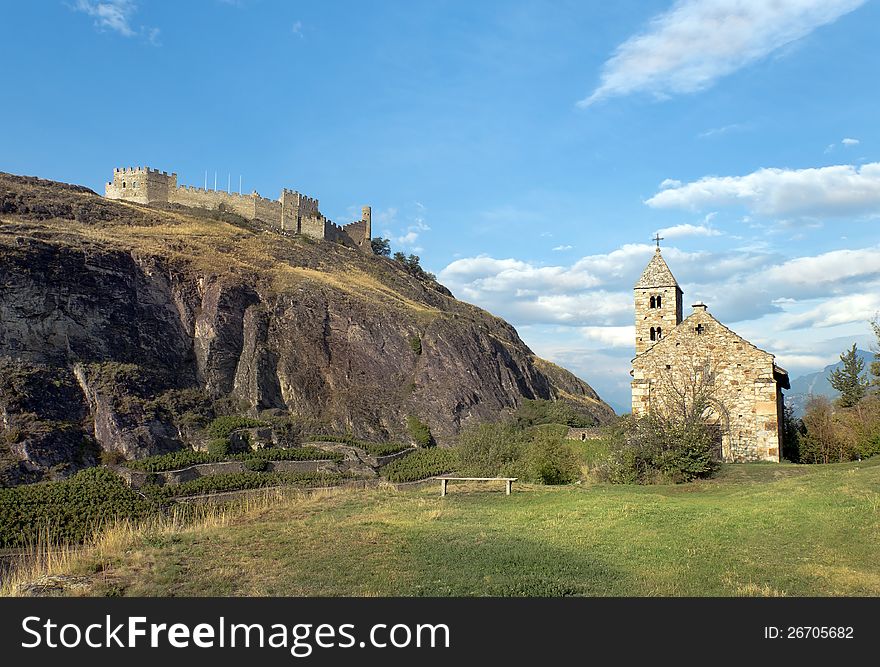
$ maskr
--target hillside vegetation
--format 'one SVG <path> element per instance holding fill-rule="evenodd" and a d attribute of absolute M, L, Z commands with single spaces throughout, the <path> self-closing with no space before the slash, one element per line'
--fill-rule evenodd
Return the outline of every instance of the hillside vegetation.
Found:
<path fill-rule="evenodd" d="M 646 596 L 880 596 L 880 459 L 867 462 L 813 466 L 754 464 L 725 465 L 715 480 L 670 486 L 576 485 L 557 487 L 515 485 L 512 497 L 487 485 L 450 484 L 450 494 L 441 500 L 434 484 L 412 491 L 373 490 L 314 496 L 275 494 L 264 502 L 188 528 L 166 525 L 125 533 L 69 560 L 63 571 L 78 586 L 68 593 L 162 596 L 178 595 L 383 596 L 561 596 L 565 595 Z"/>
<path fill-rule="evenodd" d="M 417 419 L 440 445 L 452 443 L 462 424 L 490 421 L 515 410 L 525 398 L 568 402 L 589 422 L 606 423 L 614 413 L 588 385 L 563 369 L 538 359 L 508 323 L 456 298 L 427 274 L 395 261 L 336 244 L 280 234 L 231 214 L 178 207 L 157 208 L 106 200 L 83 187 L 0 173 L 0 425 L 0 486 L 64 477 L 106 459 L 134 459 L 177 451 L 202 443 L 202 428 L 218 415 L 292 417 L 313 432 L 347 435 L 363 440 L 409 442 L 408 423 Z"/>

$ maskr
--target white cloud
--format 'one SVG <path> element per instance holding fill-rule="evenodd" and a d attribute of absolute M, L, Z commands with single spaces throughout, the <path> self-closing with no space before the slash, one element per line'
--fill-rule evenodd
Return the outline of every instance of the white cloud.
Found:
<path fill-rule="evenodd" d="M 786 288 L 795 287 L 805 287 L 812 291 L 819 291 L 827 294 L 828 286 L 857 279 L 861 281 L 880 277 L 880 246 L 855 250 L 847 249 L 831 251 L 818 255 L 791 259 L 764 272 L 762 279 Z"/>
<path fill-rule="evenodd" d="M 681 224 L 672 227 L 664 228 L 659 231 L 660 236 L 669 239 L 690 236 L 702 236 L 706 237 L 715 236 L 719 236 L 723 232 L 705 225 Z"/>
<path fill-rule="evenodd" d="M 840 142 L 845 146 L 854 146 L 859 144 L 861 142 L 857 139 L 851 138 L 845 138 Z"/>
<path fill-rule="evenodd" d="M 402 214 L 397 207 L 390 207 L 373 211 L 372 218 L 375 228 L 381 229 L 384 237 L 412 252 L 421 252 L 422 248 L 418 245 L 422 233 L 431 230 L 423 215 L 426 210 L 425 206 L 418 202 L 414 202 L 416 212 Z M 360 211 L 355 208 L 356 214 L 359 215 Z"/>
<path fill-rule="evenodd" d="M 707 130 L 698 134 L 698 138 L 707 138 L 724 135 L 739 130 L 746 129 L 745 125 L 738 123 L 731 124 Z"/>
<path fill-rule="evenodd" d="M 616 348 L 633 348 L 635 339 L 635 326 L 631 325 L 627 326 L 610 326 L 600 327 L 594 326 L 582 327 L 581 331 L 586 338 L 591 341 L 596 341 L 605 347 Z"/>
<path fill-rule="evenodd" d="M 560 246 L 553 247 L 552 250 L 555 251 L 565 251 L 573 249 L 573 245 L 558 245 Z"/>
<path fill-rule="evenodd" d="M 603 66 L 600 84 L 590 96 L 577 103 L 583 108 L 603 99 L 643 91 L 664 97 L 674 94 L 695 92 L 711 86 L 716 80 L 764 57 L 774 51 L 807 35 L 817 28 L 832 21 L 864 4 L 864 0 L 688 0 L 678 0 L 670 10 L 653 18 L 644 32 L 634 35 L 618 46 L 611 58 Z"/>
<path fill-rule="evenodd" d="M 662 189 L 645 202 L 655 208 L 676 208 L 696 210 L 709 206 L 744 206 L 751 212 L 770 216 L 819 217 L 832 217 L 848 215 L 870 215 L 880 213 L 880 162 L 860 166 L 842 165 L 794 170 L 773 168 L 760 169 L 744 176 L 708 176 L 686 184 Z"/>
<path fill-rule="evenodd" d="M 301 21 L 298 20 L 293 23 L 292 28 L 292 33 L 300 38 L 304 38 L 303 29 L 303 25 Z"/>
<path fill-rule="evenodd" d="M 141 26 L 136 30 L 132 25 L 132 20 L 138 9 L 137 3 L 132 0 L 77 0 L 72 8 L 76 11 L 81 12 L 95 18 L 95 26 L 100 30 L 110 30 L 126 37 L 142 36 L 154 45 L 159 45 L 159 28 Z"/>
<path fill-rule="evenodd" d="M 876 292 L 853 294 L 838 298 L 832 298 L 803 313 L 785 316 L 781 322 L 782 329 L 824 328 L 859 322 L 867 322 L 880 308 L 880 295 Z"/>

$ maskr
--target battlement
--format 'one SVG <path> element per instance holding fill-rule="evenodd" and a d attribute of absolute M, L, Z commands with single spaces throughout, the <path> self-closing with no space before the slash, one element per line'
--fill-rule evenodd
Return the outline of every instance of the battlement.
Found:
<path fill-rule="evenodd" d="M 166 171 L 162 171 L 146 166 L 140 166 L 136 167 L 120 167 L 114 168 L 114 178 L 116 174 L 129 174 L 133 175 L 146 174 L 152 174 L 161 175 L 167 177 L 177 177 L 177 173 L 172 173 L 170 174 Z"/>
<path fill-rule="evenodd" d="M 177 184 L 178 175 L 146 166 L 114 168 L 112 181 L 106 184 L 105 197 L 144 204 L 169 203 L 191 207 L 232 212 L 249 220 L 259 220 L 281 231 L 309 236 L 317 239 L 337 241 L 349 246 L 370 249 L 370 207 L 363 207 L 363 219 L 341 226 L 327 219 L 319 210 L 319 200 L 288 188 L 283 188 L 279 200 L 262 197 L 255 189 L 249 195 Z"/>

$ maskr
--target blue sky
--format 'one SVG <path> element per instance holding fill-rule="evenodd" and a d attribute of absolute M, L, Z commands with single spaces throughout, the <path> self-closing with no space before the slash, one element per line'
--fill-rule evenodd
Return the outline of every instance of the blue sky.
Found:
<path fill-rule="evenodd" d="M 41 0 L 5 4 L 0 30 L 2 63 L 0 170 L 85 184 L 101 193 L 115 166 L 146 165 L 179 173 L 181 183 L 228 182 L 275 198 L 285 185 L 320 198 L 322 211 L 338 223 L 354 219 L 363 204 L 373 205 L 374 232 L 390 237 L 395 249 L 416 253 L 456 295 L 508 319 L 534 351 L 577 372 L 618 408 L 627 407 L 633 341 L 631 288 L 652 253 L 651 235 L 662 229 L 665 258 L 684 289 L 687 305 L 701 298 L 721 321 L 771 353 L 794 375 L 822 368 L 852 342 L 870 343 L 868 321 L 880 308 L 880 85 L 880 2 L 863 0 L 543 1 L 349 2 Z"/>

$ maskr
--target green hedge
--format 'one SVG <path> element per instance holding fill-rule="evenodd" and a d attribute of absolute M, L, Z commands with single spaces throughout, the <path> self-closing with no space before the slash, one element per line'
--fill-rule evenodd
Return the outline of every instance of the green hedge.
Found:
<path fill-rule="evenodd" d="M 228 438 L 234 430 L 244 428 L 249 428 L 267 426 L 267 423 L 256 419 L 240 416 L 220 416 L 213 420 L 207 428 L 208 433 L 214 438 Z"/>
<path fill-rule="evenodd" d="M 0 489 L 0 547 L 25 547 L 47 539 L 50 544 L 81 542 L 103 523 L 119 519 L 132 519 L 141 518 L 158 509 L 155 504 L 147 501 L 127 487 L 122 479 L 107 469 L 93 468 L 78 473 L 69 479 L 61 482 L 48 482 Z"/>
<path fill-rule="evenodd" d="M 377 443 L 360 440 L 350 436 L 322 435 L 310 435 L 305 438 L 305 442 L 331 442 L 345 444 L 363 449 L 373 456 L 385 456 L 409 449 L 410 445 L 392 442 Z"/>
<path fill-rule="evenodd" d="M 268 448 L 254 451 L 223 455 L 187 450 L 130 461 L 124 465 L 130 469 L 147 472 L 160 472 L 179 469 L 198 464 L 228 461 L 248 461 L 256 458 L 271 461 L 287 461 L 330 460 L 338 462 L 344 459 L 344 455 L 333 452 L 328 452 L 311 447 L 285 449 L 277 448 Z"/>
<path fill-rule="evenodd" d="M 457 453 L 454 449 L 434 448 L 420 449 L 402 458 L 396 460 L 381 469 L 381 475 L 389 481 L 397 483 L 415 481 L 450 472 L 456 469 L 459 463 Z"/>
<path fill-rule="evenodd" d="M 143 492 L 149 497 L 157 501 L 165 500 L 175 497 L 191 496 L 222 492 L 243 490 L 286 485 L 306 487 L 321 487 L 339 485 L 352 476 L 338 473 L 308 473 L 244 472 L 242 473 L 219 474 L 203 477 L 177 485 L 149 486 L 143 488 Z"/>
<path fill-rule="evenodd" d="M 387 442 L 389 443 L 376 443 L 362 442 L 359 446 L 366 450 L 370 455 L 378 457 L 391 455 L 411 448 L 410 445 L 399 443 Z"/>

